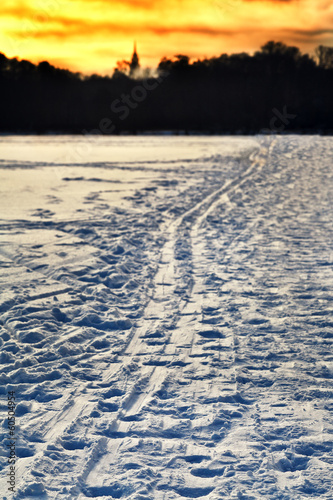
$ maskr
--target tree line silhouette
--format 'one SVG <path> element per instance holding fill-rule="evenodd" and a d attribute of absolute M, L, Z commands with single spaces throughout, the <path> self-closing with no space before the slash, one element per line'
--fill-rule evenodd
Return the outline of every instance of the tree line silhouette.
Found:
<path fill-rule="evenodd" d="M 219 56 L 191 62 L 188 56 L 180 54 L 172 58 L 163 58 L 154 74 L 140 69 L 136 51 L 131 63 L 121 62 L 110 78 L 97 75 L 86 76 L 54 67 L 45 61 L 35 65 L 26 60 L 10 59 L 0 52 L 0 84 L 1 98 L 0 131 L 4 133 L 44 133 L 48 132 L 98 134 L 136 133 L 146 131 L 175 131 L 211 133 L 246 133 L 290 131 L 310 133 L 316 132 L 329 133 L 333 132 L 333 48 L 320 46 L 316 51 L 317 61 L 306 54 L 302 54 L 298 48 L 272 41 L 267 43 L 253 55 L 245 53 Z"/>

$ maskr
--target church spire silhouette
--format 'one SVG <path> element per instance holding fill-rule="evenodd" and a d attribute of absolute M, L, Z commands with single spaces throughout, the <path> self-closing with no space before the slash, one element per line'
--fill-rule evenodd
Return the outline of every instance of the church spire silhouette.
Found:
<path fill-rule="evenodd" d="M 137 46 L 135 41 L 134 44 L 134 50 L 130 64 L 130 75 L 132 76 L 136 70 L 140 67 L 138 54 L 137 53 Z"/>

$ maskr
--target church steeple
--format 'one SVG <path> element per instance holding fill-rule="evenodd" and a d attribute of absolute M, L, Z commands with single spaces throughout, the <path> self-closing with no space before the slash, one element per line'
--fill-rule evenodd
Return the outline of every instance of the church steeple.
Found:
<path fill-rule="evenodd" d="M 137 53 L 137 49 L 136 42 L 134 42 L 134 51 L 132 57 L 132 59 L 130 65 L 130 75 L 133 75 L 135 71 L 136 70 L 140 67 L 138 54 Z"/>

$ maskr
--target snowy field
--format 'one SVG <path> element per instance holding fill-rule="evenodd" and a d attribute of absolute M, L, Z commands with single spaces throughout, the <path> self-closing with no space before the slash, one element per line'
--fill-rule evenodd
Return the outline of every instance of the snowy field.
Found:
<path fill-rule="evenodd" d="M 333 212 L 332 189 L 333 140 L 328 137 L 116 137 L 88 139 L 81 137 L 0 137 L 1 234 L 0 267 L 1 458 L 0 489 L 2 499 L 38 498 L 66 500 L 91 498 L 143 500 L 204 499 L 283 500 L 332 499 L 333 320 L 332 315 Z M 15 390 L 16 403 L 15 454 L 15 493 L 8 492 L 9 450 L 7 394 Z"/>

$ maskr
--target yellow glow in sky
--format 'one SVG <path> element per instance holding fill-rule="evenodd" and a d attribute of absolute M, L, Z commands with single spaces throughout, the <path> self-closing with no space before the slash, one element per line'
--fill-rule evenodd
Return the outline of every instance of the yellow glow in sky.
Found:
<path fill-rule="evenodd" d="M 85 73 L 111 74 L 118 60 L 130 59 L 133 49 L 133 40 L 137 41 L 141 65 L 155 67 L 163 56 L 171 57 L 180 53 L 188 55 L 192 58 L 200 58 L 235 52 L 253 52 L 269 40 L 282 41 L 290 45 L 297 45 L 304 52 L 312 53 L 317 45 L 333 45 L 333 1 L 327 0 L 155 0 L 1 0 L 0 17 L 0 51 L 8 57 L 17 57 L 37 63 L 45 59 L 58 66 Z"/>

